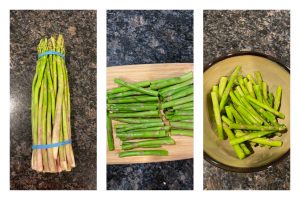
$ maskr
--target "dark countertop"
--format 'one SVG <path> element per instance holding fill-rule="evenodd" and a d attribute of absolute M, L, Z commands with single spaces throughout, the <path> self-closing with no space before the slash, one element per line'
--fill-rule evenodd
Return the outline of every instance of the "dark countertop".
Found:
<path fill-rule="evenodd" d="M 245 50 L 251 50 L 267 54 L 276 57 L 284 64 L 289 67 L 290 65 L 290 16 L 289 11 L 204 11 L 204 66 L 208 63 L 219 56 L 238 51 Z M 226 171 L 218 168 L 205 161 L 204 162 L 204 189 L 209 190 L 233 189 L 266 190 L 290 190 L 290 159 L 288 156 L 278 164 L 260 172 L 240 174 Z"/>
<path fill-rule="evenodd" d="M 141 64 L 187 62 L 193 62 L 193 11 L 107 11 L 107 66 L 111 66 L 131 64 Z M 107 190 L 139 189 L 152 190 L 189 190 L 193 189 L 193 159 L 186 160 L 156 163 L 123 165 L 111 165 L 107 166 Z"/>
<path fill-rule="evenodd" d="M 10 122 L 10 143 L 11 147 L 10 156 L 10 188 L 14 190 L 39 189 L 91 189 L 96 190 L 96 81 L 96 11 L 77 11 L 11 11 L 10 15 L 11 25 L 11 37 L 10 53 L 11 57 L 10 74 L 11 111 Z M 66 47 L 66 62 L 69 73 L 69 77 L 71 97 L 71 110 L 72 144 L 74 151 L 76 166 L 71 172 L 66 172 L 58 174 L 42 174 L 31 170 L 31 147 L 32 143 L 31 128 L 31 85 L 35 71 L 35 67 L 37 60 L 37 53 L 36 48 L 41 38 L 50 36 L 55 33 L 63 33 Z"/>

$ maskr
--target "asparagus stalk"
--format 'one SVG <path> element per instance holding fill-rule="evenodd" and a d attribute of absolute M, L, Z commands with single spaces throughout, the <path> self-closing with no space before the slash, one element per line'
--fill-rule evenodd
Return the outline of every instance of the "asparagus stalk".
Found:
<path fill-rule="evenodd" d="M 106 101 L 110 104 L 121 103 L 130 103 L 147 102 L 156 102 L 158 101 L 158 97 L 151 96 L 145 95 L 142 95 L 138 96 L 134 96 L 121 98 L 109 99 Z"/>
<path fill-rule="evenodd" d="M 222 111 L 224 107 L 228 97 L 229 93 L 232 88 L 234 82 L 240 71 L 241 67 L 242 66 L 237 66 L 234 71 L 230 77 L 229 81 L 226 87 L 220 102 L 220 111 Z"/>
<path fill-rule="evenodd" d="M 107 142 L 109 151 L 113 151 L 115 149 L 114 142 L 112 127 L 112 122 L 109 116 L 108 115 L 107 113 L 107 120 L 106 118 L 107 122 Z"/>
<path fill-rule="evenodd" d="M 254 90 L 256 97 L 259 102 L 263 103 L 263 99 L 261 91 L 261 87 L 258 85 L 254 85 Z"/>
<path fill-rule="evenodd" d="M 250 141 L 255 143 L 269 146 L 274 147 L 278 147 L 282 146 L 282 141 L 276 140 L 270 140 L 266 138 L 253 138 L 255 139 L 251 139 Z M 238 130 L 236 133 L 236 137 L 241 137 L 246 135 L 248 135 L 242 132 L 243 131 Z"/>
<path fill-rule="evenodd" d="M 248 130 L 261 131 L 275 131 L 273 132 L 280 131 L 284 131 L 286 130 L 286 126 L 285 125 L 277 126 L 278 127 L 273 126 L 269 126 L 253 125 L 241 124 L 231 123 L 229 126 L 230 129 Z"/>
<path fill-rule="evenodd" d="M 163 130 L 168 131 L 172 128 L 169 126 L 164 126 L 160 127 L 152 127 L 148 128 L 136 129 L 127 131 L 123 131 L 118 129 L 116 129 L 117 136 L 118 134 L 129 133 L 137 132 L 146 131 L 161 131 Z"/>
<path fill-rule="evenodd" d="M 220 110 L 219 106 L 218 97 L 217 93 L 213 92 L 211 92 L 211 96 L 212 100 L 213 108 L 215 119 L 219 139 L 224 139 L 224 136 L 223 131 L 221 118 L 220 114 Z"/>
<path fill-rule="evenodd" d="M 188 80 L 193 78 L 193 72 L 189 72 L 179 77 L 171 78 L 164 81 L 153 84 L 150 85 L 150 88 L 154 90 L 167 87 L 168 86 L 169 86 L 181 83 Z"/>
<path fill-rule="evenodd" d="M 112 89 L 108 90 L 107 89 L 107 94 L 114 94 L 124 92 L 131 90 L 130 88 L 126 87 L 119 87 L 115 88 Z M 150 86 L 150 82 L 148 81 L 144 81 L 135 83 L 132 84 L 138 87 L 146 87 Z"/>
<path fill-rule="evenodd" d="M 274 95 L 272 93 L 268 93 L 268 102 L 270 106 L 270 107 L 274 107 Z"/>
<path fill-rule="evenodd" d="M 121 132 L 129 131 L 132 130 L 137 129 L 141 129 L 153 127 L 160 127 L 164 126 L 164 123 L 162 122 L 153 122 L 155 123 L 151 123 L 135 124 L 117 124 L 115 127 Z"/>
<path fill-rule="evenodd" d="M 172 129 L 170 133 L 171 136 L 175 136 L 177 135 L 182 136 L 186 136 L 193 137 L 193 130 L 184 130 L 176 129 Z"/>
<path fill-rule="evenodd" d="M 56 100 L 56 106 L 54 124 L 52 138 L 52 142 L 55 143 L 59 142 L 59 138 L 61 125 L 62 117 L 62 102 L 63 98 L 64 88 L 63 72 L 62 67 L 63 67 L 62 62 L 64 62 L 62 58 L 58 56 L 57 60 L 57 64 L 58 84 L 58 90 Z M 57 159 L 58 155 L 58 147 L 54 147 L 53 150 L 53 155 L 55 160 Z M 60 35 L 57 40 L 57 49 L 60 50 L 60 48 L 62 41 L 62 36 Z"/>
<path fill-rule="evenodd" d="M 246 76 L 248 80 L 253 84 L 251 85 L 256 85 L 256 83 L 252 75 L 251 74 L 247 74 Z"/>
<path fill-rule="evenodd" d="M 268 135 L 274 132 L 272 131 L 256 131 L 258 132 L 253 132 L 243 136 L 239 137 L 236 138 L 231 140 L 230 143 L 232 145 L 240 144 L 240 143 L 251 140 L 255 138 L 260 138 L 266 135 Z"/>
<path fill-rule="evenodd" d="M 174 114 L 180 116 L 193 116 L 193 110 L 175 110 Z"/>
<path fill-rule="evenodd" d="M 167 131 L 161 130 L 163 131 L 149 131 L 129 132 L 125 132 L 117 134 L 117 137 L 121 139 L 122 140 L 141 139 L 154 138 L 159 138 L 168 136 L 166 132 Z"/>
<path fill-rule="evenodd" d="M 167 102 L 161 104 L 161 108 L 163 109 L 167 108 L 172 107 L 186 103 L 194 101 L 193 100 L 193 94 L 192 93 L 191 95 L 178 99 Z"/>
<path fill-rule="evenodd" d="M 227 81 L 228 81 L 228 77 L 222 77 L 221 76 L 220 81 L 218 86 L 219 90 L 218 92 L 219 98 L 221 98 L 223 94 L 226 87 Z"/>
<path fill-rule="evenodd" d="M 235 152 L 239 159 L 244 159 L 246 155 L 245 154 L 243 150 L 240 146 L 239 144 L 235 144 L 237 145 L 232 145 Z M 231 140 L 235 139 L 235 137 L 231 130 L 228 127 L 224 122 L 223 124 L 223 128 L 229 139 Z"/>
<path fill-rule="evenodd" d="M 145 94 L 152 96 L 158 96 L 158 92 L 153 90 L 147 89 L 145 89 L 141 87 L 136 86 L 133 84 L 127 83 L 124 81 L 120 79 L 115 79 L 114 82 L 125 87 L 127 87 L 135 91 Z"/>
<path fill-rule="evenodd" d="M 260 87 L 261 90 L 263 86 L 263 84 L 262 86 L 263 82 L 262 77 L 260 72 L 259 71 L 255 71 L 257 72 L 254 72 L 257 82 L 257 83 Z"/>
<path fill-rule="evenodd" d="M 48 91 L 47 98 L 47 114 L 46 118 L 47 128 L 47 145 L 52 144 L 52 140 L 51 136 L 52 132 L 52 122 L 51 118 L 52 112 L 52 100 L 51 93 L 52 95 L 53 93 L 53 87 L 52 89 L 52 93 L 51 92 L 50 82 L 52 86 L 51 78 L 49 81 L 50 70 L 47 67 L 47 74 L 48 86 L 47 93 Z M 48 157 L 47 155 L 48 159 L 49 168 L 50 172 L 56 172 L 57 170 L 55 160 L 54 160 L 52 148 L 48 148 L 50 149 L 47 149 Z"/>
<path fill-rule="evenodd" d="M 183 129 L 193 130 L 193 123 L 189 122 L 172 122 L 170 123 L 172 128 Z"/>
<path fill-rule="evenodd" d="M 168 151 L 164 150 L 137 150 L 133 151 L 127 151 L 121 152 L 119 153 L 119 157 L 137 156 L 166 156 L 168 155 Z"/>
<path fill-rule="evenodd" d="M 192 78 L 188 80 L 181 83 L 170 86 L 159 90 L 159 94 L 164 98 L 168 96 L 170 96 L 178 92 L 183 90 L 186 87 L 188 87 L 193 84 L 193 80 Z"/>
<path fill-rule="evenodd" d="M 44 74 L 42 86 L 43 90 L 43 93 L 40 95 L 43 95 L 42 102 L 42 111 L 41 115 L 42 121 L 42 144 L 45 145 L 47 144 L 47 123 L 46 119 L 47 113 L 47 103 L 48 98 L 47 94 L 47 78 Z M 47 149 L 42 149 L 42 155 L 43 167 L 43 171 L 48 172 L 50 171 L 48 161 L 48 156 Z"/>
<path fill-rule="evenodd" d="M 191 115 L 173 115 L 171 116 L 167 116 L 167 119 L 174 122 L 176 121 L 189 120 L 193 120 L 193 116 Z"/>
<path fill-rule="evenodd" d="M 187 103 L 174 106 L 173 105 L 173 109 L 178 110 L 178 109 L 182 109 L 193 108 L 193 102 L 189 102 Z"/>
<path fill-rule="evenodd" d="M 131 90 L 128 91 L 119 93 L 117 93 L 108 95 L 109 100 L 110 99 L 124 97 L 132 96 L 143 95 L 143 93 L 137 91 Z"/>
<path fill-rule="evenodd" d="M 161 145 L 144 145 L 146 146 L 141 146 L 141 148 L 160 148 L 163 146 Z M 122 145 L 131 144 L 134 142 L 126 141 L 122 141 Z"/>
<path fill-rule="evenodd" d="M 114 118 L 115 121 L 123 122 L 133 124 L 148 123 L 161 122 L 161 119 L 159 118 Z"/>
<path fill-rule="evenodd" d="M 249 91 L 250 96 L 253 96 L 251 97 L 256 98 L 252 83 L 251 82 L 250 80 L 249 82 L 247 82 L 246 86 L 248 91 Z"/>
<path fill-rule="evenodd" d="M 278 111 L 280 106 L 282 91 L 282 89 L 279 85 L 276 90 L 276 94 L 274 104 L 274 110 Z"/>
<path fill-rule="evenodd" d="M 119 118 L 130 117 L 128 118 L 135 117 L 159 117 L 159 111 L 157 110 L 155 111 L 145 111 L 141 112 L 125 113 L 109 113 L 109 117 L 114 118 Z"/>
<path fill-rule="evenodd" d="M 265 104 L 260 102 L 252 97 L 250 96 L 246 96 L 247 99 L 251 102 L 257 105 L 258 106 L 259 106 L 272 113 L 282 119 L 286 118 L 284 117 L 286 116 L 282 113 L 281 113 Z"/>
<path fill-rule="evenodd" d="M 191 94 L 193 94 L 193 86 L 190 86 L 184 90 L 181 91 L 165 98 L 165 101 L 170 101 L 174 100 L 187 96 Z"/>
<path fill-rule="evenodd" d="M 140 105 L 142 104 L 138 105 L 137 103 L 137 105 L 133 105 L 133 106 L 129 104 L 112 104 L 108 105 L 108 110 L 115 112 L 124 112 L 128 111 L 126 112 L 132 111 L 136 112 L 137 111 L 144 111 L 157 110 L 158 106 L 156 105 Z"/>
<path fill-rule="evenodd" d="M 175 141 L 170 137 L 164 137 L 166 138 L 161 138 L 150 140 L 146 140 L 133 143 L 124 145 L 122 145 L 122 149 L 124 150 L 128 150 L 140 147 L 147 145 L 162 145 L 166 144 L 171 145 L 175 144 Z"/>

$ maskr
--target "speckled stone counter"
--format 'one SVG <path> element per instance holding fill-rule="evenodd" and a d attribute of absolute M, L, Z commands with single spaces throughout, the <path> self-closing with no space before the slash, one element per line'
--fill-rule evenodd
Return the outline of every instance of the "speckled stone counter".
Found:
<path fill-rule="evenodd" d="M 10 53 L 11 57 L 10 70 L 11 116 L 10 125 L 10 142 L 11 146 L 10 161 L 10 188 L 14 190 L 54 189 L 58 190 L 63 189 L 96 189 L 96 76 L 96 11 L 11 11 L 10 15 L 11 25 L 11 37 Z M 69 73 L 69 77 L 71 97 L 71 116 L 72 138 L 76 164 L 77 166 L 70 172 L 66 172 L 58 174 L 42 174 L 31 170 L 31 147 L 32 143 L 31 128 L 31 86 L 34 74 L 37 57 L 36 48 L 41 38 L 46 36 L 48 37 L 55 33 L 63 33 L 65 39 L 66 51 L 66 62 Z"/>
<path fill-rule="evenodd" d="M 289 67 L 290 63 L 289 51 L 290 47 L 290 16 L 288 11 L 204 11 L 204 65 L 218 57 L 230 53 L 243 50 L 251 50 L 267 54 L 276 57 L 284 64 Z M 204 162 L 204 190 L 232 190 L 236 189 L 263 190 L 278 190 L 276 189 L 287 190 L 290 188 L 290 160 L 289 157 L 281 161 L 280 163 L 260 172 L 240 174 L 226 171 L 218 168 L 205 161 Z"/>
<path fill-rule="evenodd" d="M 133 64 L 189 62 L 193 62 L 193 11 L 107 11 L 107 66 L 111 66 Z M 107 190 L 143 189 L 150 190 L 188 190 L 193 189 L 193 159 L 158 163 L 122 165 L 111 165 L 107 166 Z"/>

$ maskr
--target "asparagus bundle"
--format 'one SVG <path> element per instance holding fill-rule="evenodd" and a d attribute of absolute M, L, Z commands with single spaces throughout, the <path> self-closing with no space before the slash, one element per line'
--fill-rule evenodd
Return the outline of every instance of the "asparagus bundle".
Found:
<path fill-rule="evenodd" d="M 153 149 L 131 150 L 137 148 L 160 148 L 164 145 L 174 145 L 175 141 L 169 136 L 176 135 L 193 136 L 193 74 L 190 72 L 178 77 L 151 81 L 146 81 L 135 83 L 128 83 L 120 79 L 115 79 L 115 83 L 119 83 L 120 87 L 114 88 L 107 91 L 107 113 L 107 138 L 109 151 L 114 150 L 113 131 L 111 124 L 111 119 L 124 123 L 115 125 L 116 133 L 116 137 L 122 141 L 121 149 L 125 150 L 119 154 L 120 157 L 135 156 L 144 156 L 149 155 L 164 156 L 168 156 L 168 151 L 161 149 L 151 150 Z"/>
<path fill-rule="evenodd" d="M 281 102 L 282 88 L 278 85 L 275 96 L 268 90 L 268 84 L 264 81 L 260 72 L 254 72 L 255 78 L 250 74 L 247 74 L 244 78 L 240 73 L 241 67 L 237 66 L 229 78 L 227 77 L 221 77 L 218 85 L 214 85 L 210 94 L 212 101 L 214 117 L 218 135 L 218 138 L 222 140 L 227 136 L 233 148 L 239 159 L 243 159 L 254 152 L 250 144 L 254 147 L 258 145 L 265 147 L 278 147 L 282 146 L 282 141 L 273 138 L 276 136 L 281 136 L 281 134 L 287 131 L 287 127 L 283 124 L 278 123 L 277 118 L 285 119 L 285 115 L 279 111 Z"/>
<path fill-rule="evenodd" d="M 70 171 L 75 165 L 75 161 L 71 143 L 70 103 L 70 95 L 68 79 L 68 75 L 64 59 L 65 51 L 63 36 L 59 35 L 57 38 L 53 36 L 49 39 L 45 38 L 41 40 L 37 48 L 39 54 L 36 68 L 36 72 L 33 80 L 32 89 L 32 103 L 31 107 L 32 111 L 32 133 L 33 145 L 32 160 L 31 165 L 33 170 L 40 172 L 49 172 L 53 173 L 65 171 Z"/>

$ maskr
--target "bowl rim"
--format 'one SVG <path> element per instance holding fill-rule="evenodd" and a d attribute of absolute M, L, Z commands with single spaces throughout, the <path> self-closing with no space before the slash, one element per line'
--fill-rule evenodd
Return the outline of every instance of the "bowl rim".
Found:
<path fill-rule="evenodd" d="M 267 169 L 272 166 L 277 164 L 283 160 L 289 155 L 290 155 L 290 149 L 280 157 L 264 165 L 257 167 L 235 167 L 224 164 L 214 159 L 205 152 L 204 147 L 203 148 L 203 155 L 205 160 L 211 164 L 221 169 L 233 172 L 243 173 L 256 172 L 261 171 Z M 223 55 L 213 60 L 204 66 L 203 74 L 204 74 L 206 70 L 207 70 L 215 64 L 226 59 L 233 57 L 247 55 L 262 57 L 272 61 L 276 63 L 284 69 L 290 74 L 290 69 L 280 61 L 276 58 L 270 55 L 254 51 L 236 51 L 238 52 L 234 52 Z"/>

